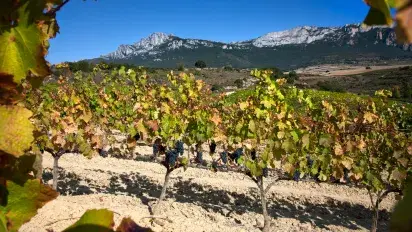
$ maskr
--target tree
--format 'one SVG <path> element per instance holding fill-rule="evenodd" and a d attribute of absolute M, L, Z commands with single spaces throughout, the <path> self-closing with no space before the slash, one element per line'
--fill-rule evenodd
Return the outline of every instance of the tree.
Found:
<path fill-rule="evenodd" d="M 198 60 L 197 62 L 196 60 L 195 67 L 203 69 L 204 68 L 206 68 L 206 63 L 202 60 Z"/>

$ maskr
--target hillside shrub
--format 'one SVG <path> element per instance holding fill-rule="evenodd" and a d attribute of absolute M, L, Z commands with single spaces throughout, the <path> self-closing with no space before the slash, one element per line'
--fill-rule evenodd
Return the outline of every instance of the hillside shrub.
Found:
<path fill-rule="evenodd" d="M 207 67 L 206 63 L 202 60 L 198 60 L 197 62 L 196 60 L 195 67 L 200 68 L 202 69 Z"/>
<path fill-rule="evenodd" d="M 178 64 L 177 70 L 180 71 L 184 71 L 185 69 L 185 68 L 184 64 Z"/>
<path fill-rule="evenodd" d="M 200 71 L 196 70 L 195 69 L 194 75 L 200 77 L 202 75 Z"/>
<path fill-rule="evenodd" d="M 213 84 L 211 88 L 211 91 L 214 92 L 220 91 L 224 89 L 223 88 L 221 85 L 217 84 Z"/>
<path fill-rule="evenodd" d="M 399 86 L 395 86 L 392 88 L 393 98 L 394 98 L 398 99 L 402 97 L 401 96 L 400 87 Z"/>
<path fill-rule="evenodd" d="M 321 90 L 333 92 L 345 92 L 344 87 L 339 84 L 335 82 L 331 81 L 319 81 L 317 84 L 317 85 Z"/>
<path fill-rule="evenodd" d="M 234 84 L 235 84 L 237 88 L 242 88 L 243 86 L 243 80 L 242 79 L 238 79 L 236 80 L 235 80 Z"/>
<path fill-rule="evenodd" d="M 224 69 L 226 71 L 233 71 L 233 67 L 231 66 L 224 66 L 223 70 Z"/>

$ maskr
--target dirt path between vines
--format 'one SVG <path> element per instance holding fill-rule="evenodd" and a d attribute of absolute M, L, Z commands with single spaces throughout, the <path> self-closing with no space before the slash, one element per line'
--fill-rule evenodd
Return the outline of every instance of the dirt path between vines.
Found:
<path fill-rule="evenodd" d="M 161 216 L 170 218 L 173 222 L 165 222 L 165 226 L 153 225 L 145 217 L 150 215 L 148 208 L 159 195 L 166 169 L 159 164 L 148 162 L 98 157 L 87 159 L 80 155 L 66 154 L 59 160 L 60 172 L 59 190 L 62 194 L 55 200 L 45 205 L 32 220 L 19 229 L 24 232 L 28 231 L 39 232 L 48 230 L 61 231 L 77 220 L 87 209 L 100 208 L 107 208 L 115 212 L 116 226 L 124 216 L 129 216 L 142 226 L 150 227 L 155 231 L 258 231 L 263 222 L 263 218 L 260 213 L 259 199 L 255 184 L 247 177 L 239 173 L 217 172 L 196 168 L 189 168 L 186 172 L 179 170 L 173 172 L 170 186 Z M 272 231 L 367 231 L 371 222 L 372 213 L 369 208 L 369 199 L 365 190 L 347 186 L 308 182 L 280 181 L 272 189 L 269 194 L 269 211 L 273 219 Z M 390 213 L 395 197 L 391 195 L 382 202 L 381 225 L 382 231 L 386 231 Z M 50 180 L 53 161 L 51 155 L 45 155 L 43 159 L 45 183 Z M 141 151 L 148 152 L 150 148 L 145 147 Z"/>

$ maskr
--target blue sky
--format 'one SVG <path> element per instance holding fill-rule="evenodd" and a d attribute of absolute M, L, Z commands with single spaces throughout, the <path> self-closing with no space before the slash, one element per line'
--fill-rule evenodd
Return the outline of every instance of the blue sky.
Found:
<path fill-rule="evenodd" d="M 350 23 L 357 23 L 363 20 L 369 8 L 361 0 L 241 0 L 209 0 L 203 1 L 193 0 L 103 0 L 93 1 L 71 0 L 58 14 L 58 21 L 61 27 L 59 35 L 51 41 L 51 45 L 47 58 L 49 62 L 54 63 L 91 58 L 114 51 L 121 44 L 130 44 L 155 32 L 171 33 L 184 38 L 196 38 L 227 42 L 245 40 L 255 38 L 269 32 L 283 30 L 305 25 L 318 26 L 338 26 Z"/>

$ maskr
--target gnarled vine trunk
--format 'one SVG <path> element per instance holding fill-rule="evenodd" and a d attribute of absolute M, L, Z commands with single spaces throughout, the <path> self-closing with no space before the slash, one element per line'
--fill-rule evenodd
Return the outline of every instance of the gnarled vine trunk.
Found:
<path fill-rule="evenodd" d="M 266 191 L 264 187 L 263 175 L 259 177 L 257 177 L 257 184 L 259 188 L 261 200 L 262 210 L 263 215 L 264 219 L 264 226 L 262 230 L 264 232 L 269 232 L 270 230 L 271 223 L 271 219 L 268 213 L 267 208 L 267 204 Z"/>
<path fill-rule="evenodd" d="M 373 218 L 371 229 L 371 232 L 376 232 L 378 227 L 379 217 L 379 211 L 378 204 L 374 207 Z"/>
<path fill-rule="evenodd" d="M 58 174 L 58 161 L 60 157 L 57 155 L 53 155 L 54 159 L 53 170 L 53 183 L 52 188 L 55 190 L 57 190 Z"/>
<path fill-rule="evenodd" d="M 43 166 L 42 167 L 43 154 L 36 154 L 36 156 L 35 161 L 33 165 L 34 173 L 36 179 L 42 180 Z"/>
<path fill-rule="evenodd" d="M 157 203 L 154 208 L 153 210 L 153 214 L 156 214 L 159 208 L 161 203 L 164 199 L 166 195 L 167 188 L 169 184 L 170 179 L 170 175 L 172 172 L 173 171 L 168 168 L 166 172 L 165 177 L 164 183 L 162 188 L 161 193 L 158 199 Z"/>

